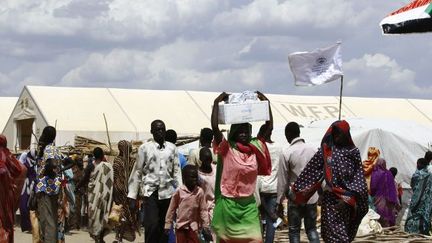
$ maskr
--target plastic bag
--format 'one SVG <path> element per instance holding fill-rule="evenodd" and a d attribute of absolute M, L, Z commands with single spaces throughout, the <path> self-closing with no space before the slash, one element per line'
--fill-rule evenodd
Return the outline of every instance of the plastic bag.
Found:
<path fill-rule="evenodd" d="M 246 103 L 251 101 L 253 102 L 258 100 L 258 94 L 252 91 L 245 91 L 241 93 L 234 93 L 229 95 L 228 102 L 230 104 Z"/>
<path fill-rule="evenodd" d="M 120 224 L 120 220 L 123 212 L 123 207 L 122 205 L 118 205 L 114 203 L 111 209 L 111 211 L 108 217 L 108 225 L 113 228 L 119 225 Z"/>

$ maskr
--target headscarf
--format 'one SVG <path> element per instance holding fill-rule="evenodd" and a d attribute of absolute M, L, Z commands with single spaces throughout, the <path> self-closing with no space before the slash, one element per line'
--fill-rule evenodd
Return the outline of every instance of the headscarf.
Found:
<path fill-rule="evenodd" d="M 135 217 L 133 217 L 128 206 L 127 196 L 128 192 L 128 180 L 135 163 L 135 159 L 131 158 L 130 153 L 132 147 L 131 143 L 125 140 L 121 140 L 118 144 L 119 154 L 114 160 L 113 165 L 114 180 L 113 189 L 113 200 L 115 204 L 119 205 L 123 205 L 122 215 L 126 220 L 121 222 L 121 226 L 119 226 L 122 231 L 124 238 L 132 242 L 135 239 L 136 221 Z"/>
<path fill-rule="evenodd" d="M 120 142 L 119 140 L 118 146 L 119 152 L 119 156 L 123 158 L 124 159 L 129 159 L 130 157 L 130 150 L 132 146 L 131 143 L 125 140 L 121 140 Z"/>
<path fill-rule="evenodd" d="M 125 188 L 127 188 L 127 185 L 129 177 L 134 165 L 135 161 L 131 156 L 131 152 L 132 144 L 129 142 L 125 140 L 121 140 L 118 144 L 119 154 L 114 160 L 113 164 L 114 168 L 114 177 L 117 178 L 121 178 L 122 183 L 125 183 Z M 118 174 L 122 172 L 122 175 Z M 125 182 L 122 181 L 125 180 Z"/>
<path fill-rule="evenodd" d="M 378 148 L 374 147 L 369 147 L 368 152 L 368 158 L 363 163 L 363 167 L 364 173 L 366 177 L 370 176 L 374 168 L 374 166 L 377 162 L 378 159 L 380 155 L 380 151 Z"/>
<path fill-rule="evenodd" d="M 18 206 L 18 202 L 21 190 L 26 172 L 25 166 L 21 164 L 9 150 L 7 147 L 7 140 L 4 135 L 0 134 L 0 206 L 0 225 L 4 230 L 7 235 L 6 236 L 12 243 L 13 239 L 13 233 L 14 217 L 15 211 Z"/>
<path fill-rule="evenodd" d="M 322 150 L 323 154 L 324 164 L 324 178 L 327 184 L 331 189 L 334 194 L 339 198 L 343 200 L 347 203 L 353 206 L 356 204 L 356 200 L 355 195 L 351 192 L 343 188 L 333 185 L 333 174 L 332 170 L 333 162 L 332 160 L 334 144 L 334 138 L 333 133 L 337 128 L 347 138 L 347 142 L 346 147 L 354 148 L 355 146 L 351 137 L 349 124 L 344 120 L 339 120 L 341 121 L 336 121 L 329 127 L 322 140 L 321 145 Z"/>
<path fill-rule="evenodd" d="M 2 147 L 7 147 L 7 141 L 6 137 L 2 134 L 0 134 L 0 147 L 4 148 Z"/>
<path fill-rule="evenodd" d="M 8 160 L 11 153 L 7 147 L 7 141 L 6 137 L 2 134 L 0 134 L 0 166 L 2 167 L 6 166 L 7 160 Z"/>
<path fill-rule="evenodd" d="M 381 217 L 383 219 L 388 222 L 391 226 L 395 225 L 396 215 L 394 211 L 396 206 L 399 204 L 397 192 L 393 176 L 390 171 L 386 167 L 386 161 L 380 157 L 377 161 L 372 172 L 371 178 L 370 191 L 371 196 L 374 198 L 374 203 L 378 213 Z"/>
<path fill-rule="evenodd" d="M 3 169 L 8 170 L 11 177 L 15 179 L 15 181 L 19 180 L 18 176 L 24 172 L 26 173 L 26 169 L 24 165 L 22 165 L 10 151 L 7 147 L 7 138 L 2 134 L 0 134 L 0 167 L 3 171 Z M 22 183 L 21 186 L 18 191 L 20 191 L 22 186 Z M 25 173 L 24 174 L 25 177 Z"/>
<path fill-rule="evenodd" d="M 238 130 L 243 126 L 247 126 L 250 134 L 252 130 L 252 125 L 249 123 L 244 123 L 240 124 L 232 124 L 230 130 L 228 137 L 228 141 L 231 147 L 243 153 L 249 154 L 255 154 L 257 159 L 258 167 L 258 175 L 271 175 L 271 160 L 268 148 L 267 147 L 264 138 L 252 138 L 248 144 L 244 145 L 240 143 L 235 141 L 235 137 Z"/>

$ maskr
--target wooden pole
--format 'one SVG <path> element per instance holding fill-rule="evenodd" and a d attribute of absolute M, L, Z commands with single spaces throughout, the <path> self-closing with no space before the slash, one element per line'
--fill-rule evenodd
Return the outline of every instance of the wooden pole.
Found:
<path fill-rule="evenodd" d="M 342 102 L 343 86 L 343 77 L 344 77 L 342 74 L 341 78 L 340 93 L 339 108 L 339 120 L 341 120 L 341 116 Z"/>
<path fill-rule="evenodd" d="M 104 113 L 103 114 L 103 115 L 105 123 L 107 135 L 109 147 L 110 155 L 112 155 L 112 148 L 111 144 L 110 139 L 108 128 L 106 117 Z"/>

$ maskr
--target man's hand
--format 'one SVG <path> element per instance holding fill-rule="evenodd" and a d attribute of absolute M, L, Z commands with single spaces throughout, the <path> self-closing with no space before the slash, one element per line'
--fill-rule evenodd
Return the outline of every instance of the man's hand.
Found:
<path fill-rule="evenodd" d="M 335 206 L 335 209 L 339 211 L 344 209 L 346 205 L 349 205 L 342 200 L 338 200 L 338 202 Z"/>
<path fill-rule="evenodd" d="M 202 232 L 204 239 L 204 240 L 208 242 L 213 241 L 213 237 L 212 237 L 210 229 L 208 227 L 204 227 L 206 228 L 203 228 Z"/>
<path fill-rule="evenodd" d="M 276 204 L 276 215 L 277 213 L 278 217 L 283 218 L 284 214 L 283 210 L 284 212 L 283 205 L 281 204 Z"/>
<path fill-rule="evenodd" d="M 142 197 L 141 200 L 143 205 L 146 205 L 147 203 L 148 197 Z"/>
<path fill-rule="evenodd" d="M 129 207 L 132 212 L 135 212 L 136 210 L 136 205 L 137 207 L 136 203 L 136 200 L 131 198 L 128 198 Z"/>
<path fill-rule="evenodd" d="M 75 194 L 84 194 L 84 188 L 80 187 L 78 188 L 77 186 L 74 191 Z"/>
<path fill-rule="evenodd" d="M 291 190 L 291 187 L 288 187 L 287 192 L 286 190 L 286 195 L 287 199 L 294 202 L 296 198 L 296 197 L 295 193 Z"/>

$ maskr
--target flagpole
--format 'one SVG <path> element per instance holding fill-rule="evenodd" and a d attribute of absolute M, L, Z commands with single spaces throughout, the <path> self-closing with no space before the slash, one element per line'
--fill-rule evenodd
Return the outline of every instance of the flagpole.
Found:
<path fill-rule="evenodd" d="M 339 108 L 339 120 L 341 120 L 341 116 L 342 102 L 343 85 L 343 77 L 344 77 L 342 74 L 341 78 L 340 93 Z"/>

